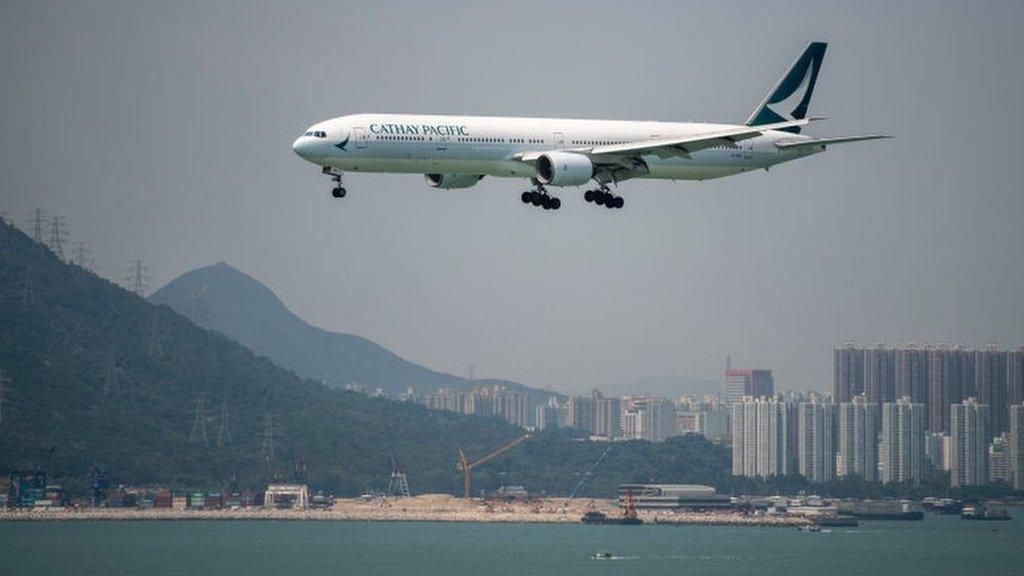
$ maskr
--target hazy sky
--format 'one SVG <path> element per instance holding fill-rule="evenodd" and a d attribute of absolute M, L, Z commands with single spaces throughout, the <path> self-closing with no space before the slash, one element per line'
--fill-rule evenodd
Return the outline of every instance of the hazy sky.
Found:
<path fill-rule="evenodd" d="M 675 394 L 665 381 L 718 378 L 728 353 L 738 366 L 773 367 L 779 388 L 831 389 L 833 345 L 842 341 L 944 341 L 1015 346 L 1024 343 L 1024 144 L 1023 2 L 780 3 L 696 2 L 302 3 L 0 2 L 0 210 L 24 228 L 34 205 L 68 218 L 72 240 L 88 242 L 102 274 L 119 280 L 134 257 L 148 261 L 155 288 L 191 268 L 224 260 L 270 285 L 294 312 L 324 328 L 360 334 L 426 366 L 462 374 L 474 363 L 478 376 L 504 377 L 574 393 L 597 385 L 613 393 L 632 389 Z M 630 181 L 620 185 L 627 209 L 611 211 L 583 203 L 580 189 L 562 190 L 563 210 L 548 213 L 520 204 L 521 181 L 488 178 L 472 189 L 444 192 L 426 188 L 421 176 L 353 175 L 343 203 L 329 198 L 329 183 L 289 149 L 297 134 L 316 121 L 353 112 L 413 112 L 741 122 L 810 39 L 830 42 L 810 111 L 831 118 L 810 130 L 817 135 L 888 131 L 896 140 L 845 146 L 771 170 L 702 183 Z"/>

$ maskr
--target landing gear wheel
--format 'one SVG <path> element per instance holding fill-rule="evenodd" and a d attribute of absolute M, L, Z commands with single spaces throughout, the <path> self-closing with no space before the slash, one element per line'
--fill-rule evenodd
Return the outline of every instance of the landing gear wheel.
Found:
<path fill-rule="evenodd" d="M 552 209 L 556 210 L 560 209 L 561 205 L 561 201 L 560 199 L 556 197 L 552 197 L 549 201 Z"/>
<path fill-rule="evenodd" d="M 584 200 L 589 203 L 593 202 L 594 200 L 595 192 L 592 190 L 587 190 L 584 194 Z"/>
<path fill-rule="evenodd" d="M 542 206 L 545 202 L 545 197 L 539 193 L 533 191 L 530 201 L 532 205 L 538 207 Z"/>
<path fill-rule="evenodd" d="M 610 195 L 604 192 L 600 191 L 596 191 L 594 195 L 594 203 L 598 205 L 604 205 L 609 199 Z"/>
<path fill-rule="evenodd" d="M 339 199 L 345 197 L 347 193 L 346 188 L 339 186 L 332 189 L 332 196 Z"/>
<path fill-rule="evenodd" d="M 523 203 L 527 204 L 531 203 L 534 192 L 530 191 L 526 191 L 521 194 L 521 199 Z"/>
<path fill-rule="evenodd" d="M 610 207 L 617 209 L 623 208 L 624 204 L 624 199 L 621 197 L 616 197 L 611 201 Z"/>

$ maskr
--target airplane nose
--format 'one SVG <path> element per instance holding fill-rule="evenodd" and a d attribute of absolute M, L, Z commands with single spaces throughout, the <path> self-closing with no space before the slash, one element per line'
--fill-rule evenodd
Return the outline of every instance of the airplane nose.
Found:
<path fill-rule="evenodd" d="M 295 153 L 301 157 L 308 158 L 310 154 L 311 145 L 310 138 L 303 136 L 301 136 L 293 142 L 292 148 Z"/>

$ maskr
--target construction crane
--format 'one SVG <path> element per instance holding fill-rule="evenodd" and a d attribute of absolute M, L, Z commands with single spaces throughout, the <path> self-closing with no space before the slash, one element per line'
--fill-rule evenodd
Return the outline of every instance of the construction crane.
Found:
<path fill-rule="evenodd" d="M 474 462 L 469 462 L 463 450 L 459 449 L 459 469 L 463 471 L 464 479 L 464 497 L 469 499 L 471 491 L 471 474 L 472 470 L 496 458 L 506 452 L 527 441 L 532 435 L 526 434 L 521 437 L 493 451 Z"/>

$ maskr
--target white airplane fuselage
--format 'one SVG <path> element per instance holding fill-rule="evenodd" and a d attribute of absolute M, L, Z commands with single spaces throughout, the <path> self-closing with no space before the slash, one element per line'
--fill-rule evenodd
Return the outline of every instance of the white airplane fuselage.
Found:
<path fill-rule="evenodd" d="M 535 168 L 520 159 L 524 153 L 557 151 L 584 152 L 598 146 L 682 137 L 743 126 L 723 124 L 533 118 L 387 114 L 355 114 L 331 119 L 315 124 L 294 142 L 293 149 L 306 160 L 317 165 L 344 172 L 445 174 L 521 178 L 534 178 Z M 784 131 L 770 131 L 728 147 L 724 145 L 693 152 L 687 156 L 660 157 L 656 154 L 642 155 L 648 171 L 633 177 L 680 180 L 702 180 L 722 177 L 756 169 L 761 169 L 823 151 L 825 146 L 779 148 L 777 142 L 811 141 L 809 137 Z"/>
<path fill-rule="evenodd" d="M 592 182 L 597 187 L 584 193 L 583 200 L 610 208 L 622 208 L 625 200 L 610 189 L 621 181 L 641 178 L 702 181 L 769 167 L 824 151 L 830 145 L 881 139 L 886 135 L 857 135 L 816 139 L 800 133 L 814 118 L 806 114 L 827 45 L 822 42 L 811 42 L 750 115 L 745 124 L 723 124 L 536 118 L 387 114 L 357 114 L 337 117 L 313 125 L 293 143 L 293 151 L 306 160 L 322 167 L 335 184 L 331 195 L 342 199 L 347 193 L 341 182 L 343 172 L 400 173 L 424 173 L 427 185 L 441 189 L 468 188 L 485 176 L 531 180 L 532 189 L 521 193 L 521 202 L 558 210 L 562 201 L 550 193 L 546 187 L 584 186 Z"/>

